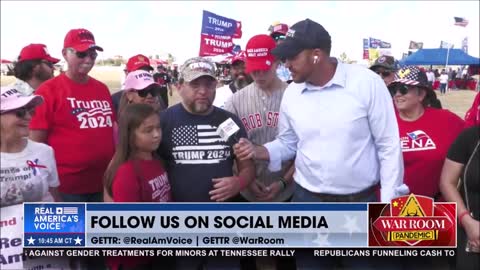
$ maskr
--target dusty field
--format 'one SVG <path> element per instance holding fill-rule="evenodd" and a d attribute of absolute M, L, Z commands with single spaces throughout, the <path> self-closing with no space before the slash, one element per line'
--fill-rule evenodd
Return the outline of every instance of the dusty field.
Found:
<path fill-rule="evenodd" d="M 444 108 L 450 110 L 458 115 L 463 118 L 466 112 L 471 105 L 473 101 L 474 97 L 476 93 L 474 91 L 466 90 L 457 90 L 448 92 L 445 96 L 440 96 L 438 92 L 437 92 Z M 93 77 L 105 83 L 109 88 L 112 93 L 113 93 L 119 90 L 121 77 L 123 72 L 120 67 L 94 67 L 90 74 Z M 1 85 L 3 86 L 13 82 L 15 78 L 12 76 L 1 76 Z M 171 102 L 168 102 L 172 105 L 177 103 L 181 100 L 175 90 Z"/>

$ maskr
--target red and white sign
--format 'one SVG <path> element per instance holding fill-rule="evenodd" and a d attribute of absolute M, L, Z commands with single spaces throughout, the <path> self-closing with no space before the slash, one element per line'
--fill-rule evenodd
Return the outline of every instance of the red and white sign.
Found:
<path fill-rule="evenodd" d="M 232 41 L 232 36 L 221 36 L 215 35 L 201 34 L 201 42 L 200 47 L 199 56 L 213 56 L 232 52 L 234 45 Z"/>

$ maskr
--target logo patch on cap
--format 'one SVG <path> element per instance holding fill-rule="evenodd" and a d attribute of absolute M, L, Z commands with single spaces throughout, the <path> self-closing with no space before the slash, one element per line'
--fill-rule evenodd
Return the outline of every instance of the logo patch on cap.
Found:
<path fill-rule="evenodd" d="M 378 59 L 378 63 L 384 63 L 386 61 L 386 57 L 383 56 Z"/>
<path fill-rule="evenodd" d="M 409 69 L 405 69 L 407 70 L 401 70 L 398 72 L 398 76 L 402 79 L 406 76 L 411 73 L 411 70 Z"/>
<path fill-rule="evenodd" d="M 295 30 L 291 29 L 289 29 L 286 34 L 287 37 L 289 37 L 293 38 L 295 34 Z"/>
<path fill-rule="evenodd" d="M 265 63 L 269 66 L 271 65 L 271 61 L 267 60 L 266 61 Z"/>

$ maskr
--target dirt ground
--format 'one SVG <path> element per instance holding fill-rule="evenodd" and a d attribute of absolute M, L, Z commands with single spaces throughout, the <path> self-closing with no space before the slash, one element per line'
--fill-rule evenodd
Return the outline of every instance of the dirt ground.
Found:
<path fill-rule="evenodd" d="M 455 90 L 447 93 L 446 95 L 440 96 L 437 91 L 437 94 L 442 103 L 443 108 L 450 110 L 463 118 L 466 112 L 472 104 L 476 92 L 469 90 Z M 120 89 L 120 82 L 123 70 L 119 67 L 94 67 L 90 74 L 93 77 L 105 83 L 113 94 Z M 1 85 L 3 86 L 12 83 L 16 79 L 12 76 L 5 76 L 1 75 Z M 171 97 L 170 105 L 174 105 L 181 100 L 175 90 L 172 99 Z"/>

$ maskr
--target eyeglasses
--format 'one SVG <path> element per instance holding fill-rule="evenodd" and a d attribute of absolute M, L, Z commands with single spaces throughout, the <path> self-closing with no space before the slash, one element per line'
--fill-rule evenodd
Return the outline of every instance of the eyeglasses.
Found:
<path fill-rule="evenodd" d="M 412 88 L 406 85 L 401 84 L 393 87 L 390 87 L 389 90 L 393 98 L 393 95 L 394 97 L 399 90 L 401 95 L 406 95 L 409 91 Z"/>
<path fill-rule="evenodd" d="M 142 90 L 136 91 L 139 96 L 140 97 L 144 98 L 148 96 L 149 93 L 152 97 L 160 96 L 160 88 L 155 86 L 152 87 L 148 87 Z"/>
<path fill-rule="evenodd" d="M 78 58 L 83 59 L 88 56 L 92 59 L 96 59 L 98 55 L 98 53 L 94 50 L 88 50 L 81 52 L 79 52 L 71 48 L 69 48 L 70 51 L 75 54 Z"/>
<path fill-rule="evenodd" d="M 384 71 L 382 72 L 376 71 L 377 74 L 383 77 L 387 77 L 391 75 L 392 73 L 388 71 Z"/>
<path fill-rule="evenodd" d="M 3 112 L 2 114 L 10 113 L 14 113 L 17 118 L 19 118 L 24 119 L 29 112 L 30 116 L 34 116 L 35 114 L 35 107 L 23 107 L 21 108 L 16 109 L 9 111 Z"/>

